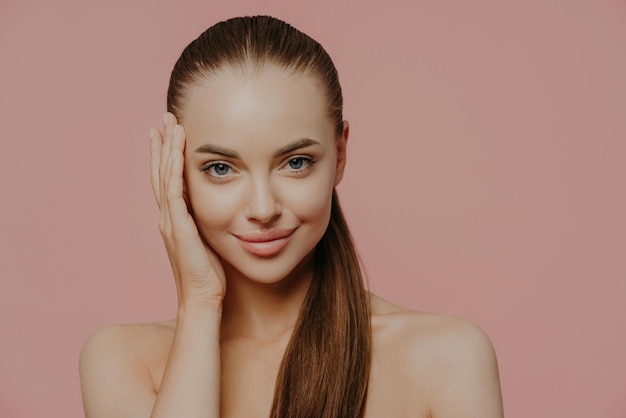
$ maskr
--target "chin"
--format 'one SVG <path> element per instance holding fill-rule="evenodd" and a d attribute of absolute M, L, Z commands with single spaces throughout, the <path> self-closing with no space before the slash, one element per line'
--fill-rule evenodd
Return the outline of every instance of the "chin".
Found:
<path fill-rule="evenodd" d="M 238 278 L 243 279 L 261 284 L 274 285 L 281 283 L 287 284 L 306 279 L 311 277 L 313 272 L 313 262 L 315 249 L 308 251 L 305 257 L 294 263 L 292 258 L 290 261 L 289 254 L 281 254 L 272 258 L 263 258 L 251 256 L 245 257 L 238 257 L 237 263 L 230 263 L 224 258 L 224 267 L 227 278 Z"/>

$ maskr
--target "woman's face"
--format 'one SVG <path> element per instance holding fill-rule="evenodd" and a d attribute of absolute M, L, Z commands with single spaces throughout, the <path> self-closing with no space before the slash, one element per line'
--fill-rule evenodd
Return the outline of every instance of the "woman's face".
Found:
<path fill-rule="evenodd" d="M 200 232 L 212 249 L 222 257 L 226 270 L 259 282 L 273 283 L 287 276 L 310 254 L 325 232 L 330 218 L 332 191 L 341 179 L 345 162 L 345 144 L 347 137 L 347 123 L 342 138 L 336 139 L 334 125 L 327 115 L 327 101 L 317 81 L 309 76 L 268 65 L 256 73 L 243 74 L 223 69 L 197 86 L 189 88 L 181 121 L 187 136 L 185 151 L 185 176 L 189 199 Z"/>

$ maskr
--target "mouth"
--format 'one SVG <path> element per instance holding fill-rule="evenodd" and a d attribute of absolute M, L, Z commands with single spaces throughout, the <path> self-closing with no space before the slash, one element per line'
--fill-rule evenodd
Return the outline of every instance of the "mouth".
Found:
<path fill-rule="evenodd" d="M 251 254 L 262 257 L 269 257 L 278 254 L 287 244 L 296 228 L 290 229 L 275 229 L 267 231 L 261 231 L 243 234 L 234 234 L 242 248 Z"/>

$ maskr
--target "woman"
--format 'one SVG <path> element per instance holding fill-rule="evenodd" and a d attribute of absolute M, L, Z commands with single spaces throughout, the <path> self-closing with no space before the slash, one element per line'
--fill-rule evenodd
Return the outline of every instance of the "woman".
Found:
<path fill-rule="evenodd" d="M 211 27 L 185 49 L 172 71 L 163 131 L 151 130 L 151 182 L 160 211 L 160 228 L 176 280 L 179 310 L 176 319 L 160 323 L 106 327 L 93 334 L 86 343 L 81 356 L 81 380 L 87 418 L 112 417 L 302 417 L 502 417 L 502 410 L 496 362 L 489 340 L 480 329 L 459 319 L 409 311 L 369 294 L 364 287 L 359 262 L 335 193 L 345 166 L 349 125 L 342 117 L 342 95 L 334 65 L 320 44 L 283 22 L 270 17 L 234 18 Z"/>

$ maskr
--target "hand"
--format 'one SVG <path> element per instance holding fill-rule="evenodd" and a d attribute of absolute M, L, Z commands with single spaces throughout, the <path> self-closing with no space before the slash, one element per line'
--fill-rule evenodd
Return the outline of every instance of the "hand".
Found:
<path fill-rule="evenodd" d="M 183 127 L 177 124 L 176 116 L 168 112 L 164 116 L 165 125 L 163 136 L 158 129 L 150 129 L 151 169 L 151 184 L 160 212 L 159 225 L 175 278 L 179 300 L 179 307 L 191 302 L 218 303 L 220 307 L 225 291 L 224 271 L 220 259 L 200 235 L 194 220 L 188 209 L 188 200 L 185 195 L 183 175 L 184 161 L 185 135 Z"/>

